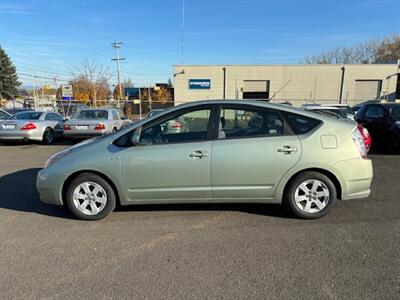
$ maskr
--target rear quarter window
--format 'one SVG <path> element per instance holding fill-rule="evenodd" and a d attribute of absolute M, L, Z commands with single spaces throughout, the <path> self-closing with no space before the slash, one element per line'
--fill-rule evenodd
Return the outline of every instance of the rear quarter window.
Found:
<path fill-rule="evenodd" d="M 323 122 L 320 120 L 305 116 L 293 113 L 287 112 L 282 112 L 289 125 L 295 134 L 303 134 L 308 132 L 315 128 L 320 124 Z"/>

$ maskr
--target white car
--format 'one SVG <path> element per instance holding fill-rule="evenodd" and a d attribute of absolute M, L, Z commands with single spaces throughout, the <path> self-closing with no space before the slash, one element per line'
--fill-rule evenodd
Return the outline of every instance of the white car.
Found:
<path fill-rule="evenodd" d="M 347 104 L 327 104 L 323 106 L 326 107 L 334 107 L 339 109 L 344 112 L 347 118 L 353 120 L 354 120 L 354 116 L 355 114 L 353 109 Z"/>

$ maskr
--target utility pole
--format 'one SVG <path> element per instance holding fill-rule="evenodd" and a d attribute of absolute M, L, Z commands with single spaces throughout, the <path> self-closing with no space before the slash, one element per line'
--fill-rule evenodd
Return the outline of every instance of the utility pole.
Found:
<path fill-rule="evenodd" d="M 181 31 L 182 29 L 181 36 L 181 65 L 183 65 L 184 61 L 184 37 L 185 19 L 185 0 L 182 0 L 182 26 Z"/>
<path fill-rule="evenodd" d="M 119 90 L 119 99 L 117 100 L 121 100 L 122 96 L 122 89 L 120 79 L 120 66 L 119 61 L 121 60 L 125 60 L 125 58 L 120 58 L 119 55 L 119 49 L 123 43 L 121 42 L 113 42 L 115 43 L 111 43 L 112 47 L 116 49 L 116 57 L 111 60 L 116 61 L 117 71 L 117 78 Z"/>

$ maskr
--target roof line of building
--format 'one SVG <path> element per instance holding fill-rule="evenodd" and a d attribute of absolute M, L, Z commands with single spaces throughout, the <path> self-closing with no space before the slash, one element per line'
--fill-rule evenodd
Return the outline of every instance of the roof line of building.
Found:
<path fill-rule="evenodd" d="M 345 66 L 397 66 L 396 62 L 391 64 L 387 63 L 389 64 L 182 64 L 184 65 L 178 64 L 174 64 L 173 67 L 222 67 L 227 66 L 225 67 L 232 66 L 240 67 L 259 66 L 277 67 L 288 66 L 340 66 L 338 67 Z"/>

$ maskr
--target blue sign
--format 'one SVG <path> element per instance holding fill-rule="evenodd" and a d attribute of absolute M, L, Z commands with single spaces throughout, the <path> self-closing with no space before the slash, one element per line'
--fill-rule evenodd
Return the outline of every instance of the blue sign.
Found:
<path fill-rule="evenodd" d="M 211 80 L 209 79 L 189 79 L 189 89 L 210 89 L 211 87 Z"/>
<path fill-rule="evenodd" d="M 72 99 L 72 97 L 62 97 L 62 100 L 67 101 L 71 101 Z"/>

